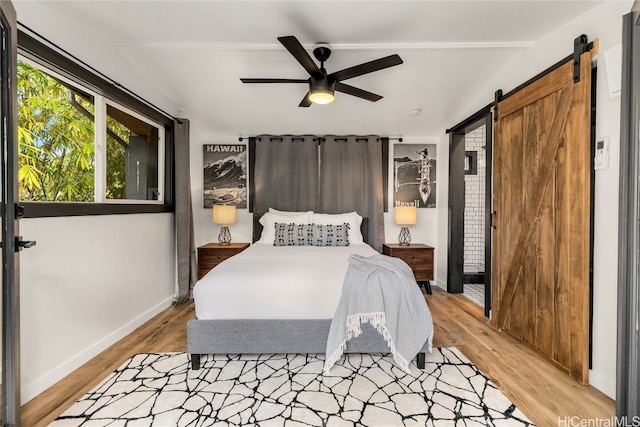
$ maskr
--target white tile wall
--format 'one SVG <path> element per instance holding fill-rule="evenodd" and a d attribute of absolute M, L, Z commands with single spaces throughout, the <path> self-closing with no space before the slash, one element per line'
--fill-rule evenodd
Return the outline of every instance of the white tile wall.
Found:
<path fill-rule="evenodd" d="M 486 150 L 482 147 L 486 145 L 485 137 L 486 127 L 484 125 L 465 135 L 465 151 L 477 151 L 477 175 L 465 175 L 465 202 L 464 225 L 464 273 L 471 273 L 484 272 L 485 266 L 485 230 L 484 226 L 485 202 L 486 158 Z"/>

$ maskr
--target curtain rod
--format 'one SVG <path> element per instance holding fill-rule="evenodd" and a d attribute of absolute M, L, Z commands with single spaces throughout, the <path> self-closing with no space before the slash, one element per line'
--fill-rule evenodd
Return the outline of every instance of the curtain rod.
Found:
<path fill-rule="evenodd" d="M 386 139 L 391 140 L 396 140 L 400 142 L 404 141 L 402 137 L 389 137 Z M 249 140 L 251 138 L 249 137 L 240 137 L 239 136 L 238 141 L 241 142 L 245 140 Z M 325 139 L 322 137 L 318 137 L 318 138 L 323 139 Z M 377 139 L 380 140 L 381 138 Z M 318 139 L 317 138 L 313 138 L 316 139 Z"/>
<path fill-rule="evenodd" d="M 250 140 L 250 138 L 254 138 L 255 140 L 259 141 L 263 138 L 259 137 L 240 137 L 237 139 L 241 142 L 244 140 Z M 282 136 L 270 136 L 269 139 L 270 141 L 279 140 L 281 141 L 285 138 Z M 289 137 L 293 140 L 304 140 L 305 138 L 306 137 L 300 136 L 296 136 L 286 135 Z M 321 137 L 312 137 L 312 140 L 317 141 L 322 141 L 326 139 L 327 138 Z"/>
<path fill-rule="evenodd" d="M 18 20 L 17 25 L 23 28 L 54 49 L 72 59 L 76 62 L 111 84 L 115 87 L 120 89 L 148 106 L 163 114 L 168 118 L 182 123 L 182 121 L 167 112 L 161 108 L 153 104 L 98 70 L 87 63 L 34 30 Z"/>

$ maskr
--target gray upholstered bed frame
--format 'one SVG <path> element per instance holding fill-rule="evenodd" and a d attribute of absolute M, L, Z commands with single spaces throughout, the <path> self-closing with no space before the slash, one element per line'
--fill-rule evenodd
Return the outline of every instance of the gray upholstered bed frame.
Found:
<path fill-rule="evenodd" d="M 201 355 L 210 354 L 281 354 L 285 353 L 320 354 L 325 353 L 331 319 L 200 319 L 194 318 L 187 323 L 187 352 L 190 356 L 192 369 L 196 370 L 200 368 Z M 387 344 L 377 331 L 370 324 L 362 324 L 362 335 L 349 341 L 346 353 L 390 353 Z M 426 341 L 417 357 L 417 364 L 420 369 L 425 369 L 425 353 L 429 350 Z M 254 213 L 254 242 L 260 235 L 261 228 L 257 220 L 260 216 Z M 366 240 L 368 223 L 366 217 L 362 223 L 363 235 Z"/>

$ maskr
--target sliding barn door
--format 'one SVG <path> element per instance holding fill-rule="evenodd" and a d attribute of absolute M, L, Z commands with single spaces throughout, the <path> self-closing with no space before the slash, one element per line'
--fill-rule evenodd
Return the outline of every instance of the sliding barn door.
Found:
<path fill-rule="evenodd" d="M 530 345 L 565 369 L 574 378 L 583 384 L 587 382 L 589 337 L 590 193 L 590 134 L 591 52 L 581 54 L 580 81 L 574 84 L 573 61 L 567 63 L 498 103 L 494 137 L 493 208 L 495 212 L 492 265 L 493 282 L 492 323 Z"/>

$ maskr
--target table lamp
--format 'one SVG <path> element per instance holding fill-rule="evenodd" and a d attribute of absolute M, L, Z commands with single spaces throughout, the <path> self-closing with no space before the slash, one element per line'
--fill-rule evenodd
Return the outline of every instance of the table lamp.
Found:
<path fill-rule="evenodd" d="M 398 241 L 400 245 L 405 246 L 409 246 L 411 241 L 411 237 L 409 232 L 408 225 L 415 225 L 417 221 L 417 208 L 414 206 L 398 206 L 394 208 L 394 223 L 402 226 L 399 236 Z"/>
<path fill-rule="evenodd" d="M 231 205 L 213 205 L 213 222 L 216 224 L 221 224 L 220 234 L 219 232 L 218 240 L 221 245 L 229 245 L 231 241 L 231 235 L 229 230 L 228 225 L 235 223 L 236 217 L 236 207 Z"/>

